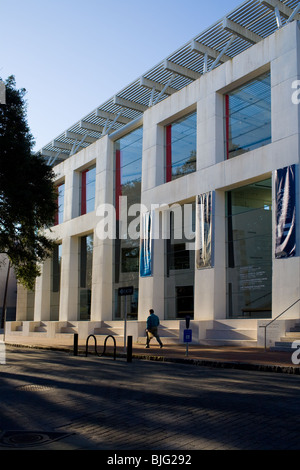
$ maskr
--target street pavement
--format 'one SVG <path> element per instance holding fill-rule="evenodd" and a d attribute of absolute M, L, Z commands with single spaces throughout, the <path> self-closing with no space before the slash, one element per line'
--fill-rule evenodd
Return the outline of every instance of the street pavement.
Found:
<path fill-rule="evenodd" d="M 197 361 L 184 355 L 184 349 L 159 349 L 155 347 L 144 352 L 134 349 L 132 361 L 128 363 L 126 355 L 118 354 L 115 360 L 112 355 L 101 357 L 91 353 L 87 357 L 81 347 L 76 357 L 70 349 L 5 345 L 5 360 L 0 366 L 0 398 L 1 402 L 0 421 L 0 450 L 95 450 L 106 451 L 105 458 L 116 458 L 115 452 L 141 451 L 170 453 L 177 451 L 185 455 L 189 452 L 207 450 L 300 450 L 300 444 L 300 375 L 287 368 L 290 364 L 287 357 L 279 367 L 276 362 L 268 362 L 269 369 L 258 367 L 251 370 L 250 357 L 244 362 L 232 356 L 236 351 L 223 351 L 223 359 L 215 357 L 214 350 L 202 350 L 202 359 Z M 255 354 L 253 364 L 257 364 L 258 358 Z"/>

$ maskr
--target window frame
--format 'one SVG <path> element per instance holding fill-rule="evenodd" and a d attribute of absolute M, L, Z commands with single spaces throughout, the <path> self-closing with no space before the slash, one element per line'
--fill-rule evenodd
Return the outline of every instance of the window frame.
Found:
<path fill-rule="evenodd" d="M 195 109 L 191 111 L 177 119 L 176 119 L 165 126 L 165 182 L 167 183 L 197 171 L 197 110 Z M 191 162 L 195 165 L 193 170 L 182 174 L 178 174 L 178 175 L 174 177 L 173 172 L 173 168 L 175 168 L 175 165 L 173 165 L 173 146 L 174 142 L 172 142 L 172 126 L 179 124 L 187 120 L 192 117 L 195 117 L 195 127 L 194 131 L 195 147 L 195 160 Z M 187 158 L 186 160 L 182 160 L 183 164 L 187 164 L 188 160 Z"/>
<path fill-rule="evenodd" d="M 95 210 L 95 206 L 96 184 L 96 165 L 94 165 L 82 171 L 80 177 L 81 177 L 80 198 L 80 215 L 84 215 L 88 213 L 92 212 Z M 92 182 L 94 185 L 94 194 L 92 198 L 87 199 L 87 195 L 88 185 L 91 184 Z M 92 171 L 95 170 L 95 176 L 91 183 L 87 182 L 87 174 Z M 94 207 L 92 210 L 88 210 L 88 202 L 94 200 Z"/>
<path fill-rule="evenodd" d="M 244 154 L 250 151 L 269 145 L 272 141 L 272 120 L 271 97 L 271 71 L 267 70 L 248 80 L 224 94 L 225 139 L 225 160 L 228 160 Z M 269 78 L 270 87 L 269 88 L 269 98 L 270 102 L 269 113 L 269 119 L 266 124 L 270 126 L 268 137 L 259 145 L 261 141 L 251 141 L 246 145 L 240 147 L 235 150 L 230 150 L 230 145 L 234 141 L 231 134 L 232 128 L 230 121 L 232 115 L 230 109 L 230 96 L 233 96 L 246 87 L 268 78 Z M 251 104 L 248 104 L 248 113 L 250 107 L 257 106 L 260 101 L 261 103 L 263 99 L 259 99 Z M 254 130 L 247 131 L 247 133 L 255 131 L 262 127 L 258 125 L 252 129 Z M 236 153 L 230 157 L 230 152 L 234 152 Z M 251 116 L 250 116 L 248 125 L 250 124 Z"/>

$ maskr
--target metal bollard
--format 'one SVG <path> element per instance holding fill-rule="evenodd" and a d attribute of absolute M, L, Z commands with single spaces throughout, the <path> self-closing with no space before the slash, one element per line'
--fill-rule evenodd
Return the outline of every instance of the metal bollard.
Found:
<path fill-rule="evenodd" d="M 132 362 L 132 336 L 128 336 L 127 345 L 127 362 L 130 363 Z"/>
<path fill-rule="evenodd" d="M 77 356 L 78 354 L 78 334 L 74 334 L 74 344 L 73 348 L 74 356 Z"/>

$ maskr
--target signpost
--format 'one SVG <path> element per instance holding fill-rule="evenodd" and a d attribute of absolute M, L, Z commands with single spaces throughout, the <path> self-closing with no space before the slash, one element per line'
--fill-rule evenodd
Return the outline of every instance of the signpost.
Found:
<path fill-rule="evenodd" d="M 125 297 L 125 302 L 124 321 L 124 351 L 126 351 L 126 344 L 127 324 L 127 295 L 133 295 L 134 291 L 134 287 L 132 286 L 128 286 L 130 287 L 122 287 L 118 289 L 118 294 L 120 297 L 123 296 Z"/>
<path fill-rule="evenodd" d="M 192 331 L 189 327 L 190 323 L 190 317 L 187 316 L 186 319 L 186 328 L 184 331 L 184 343 L 186 343 L 186 356 L 188 356 L 188 346 L 192 341 Z"/>

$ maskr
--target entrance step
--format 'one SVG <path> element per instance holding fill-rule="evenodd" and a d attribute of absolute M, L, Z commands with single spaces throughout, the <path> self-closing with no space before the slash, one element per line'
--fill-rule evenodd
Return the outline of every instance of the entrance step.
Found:
<path fill-rule="evenodd" d="M 94 334 L 100 336 L 106 336 L 110 335 L 115 336 L 123 336 L 124 334 L 124 326 L 123 322 L 102 322 L 104 323 L 100 327 L 96 327 L 94 330 Z"/>
<path fill-rule="evenodd" d="M 292 347 L 293 343 L 293 341 L 282 341 L 282 340 L 278 342 L 275 342 L 275 345 L 271 347 L 270 348 L 271 351 L 276 351 L 289 352 L 291 353 L 296 350 Z"/>
<path fill-rule="evenodd" d="M 226 346 L 249 347 L 255 347 L 257 344 L 257 326 L 255 320 L 240 320 L 236 322 L 234 321 L 214 321 L 212 328 L 206 330 L 206 339 L 201 340 L 201 344 L 211 346 Z"/>
<path fill-rule="evenodd" d="M 161 336 L 160 334 L 160 338 L 164 346 L 165 345 L 175 345 L 180 344 L 179 337 L 173 336 Z M 137 344 L 146 345 L 146 336 L 142 337 L 138 337 L 137 342 Z M 158 343 L 155 338 L 152 338 L 150 344 L 151 345 L 158 345 Z"/>
<path fill-rule="evenodd" d="M 34 327 L 33 331 L 36 333 L 46 333 L 47 331 L 47 325 L 41 322 L 40 324 Z"/>
<path fill-rule="evenodd" d="M 70 323 L 72 322 L 67 322 L 66 325 L 61 327 L 60 329 L 60 333 L 65 334 L 69 334 L 73 333 L 74 334 L 78 333 L 78 324 L 75 322 Z"/>
<path fill-rule="evenodd" d="M 285 335 L 270 348 L 271 351 L 282 351 L 289 352 L 293 353 L 292 352 L 296 350 L 292 347 L 294 342 L 296 341 L 300 343 L 300 324 L 296 323 L 293 328 L 292 326 L 289 331 L 285 333 Z"/>

